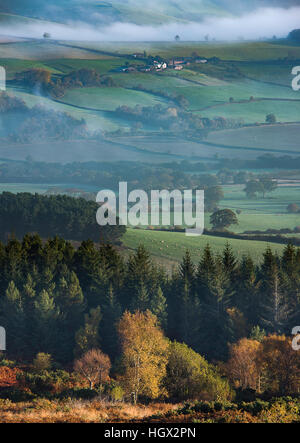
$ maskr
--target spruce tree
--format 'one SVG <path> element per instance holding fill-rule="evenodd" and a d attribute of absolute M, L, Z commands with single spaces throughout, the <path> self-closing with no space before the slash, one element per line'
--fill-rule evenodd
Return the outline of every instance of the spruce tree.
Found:
<path fill-rule="evenodd" d="M 11 281 L 8 286 L 4 296 L 0 302 L 0 325 L 6 329 L 7 339 L 7 348 L 11 353 L 17 357 L 24 357 L 26 354 L 26 347 L 28 343 L 28 337 L 26 337 L 26 316 L 24 310 L 24 304 L 20 292 L 13 281 Z"/>
<path fill-rule="evenodd" d="M 119 346 L 117 334 L 117 324 L 121 317 L 122 313 L 120 304 L 111 284 L 107 292 L 105 300 L 103 306 L 103 318 L 101 322 L 100 331 L 101 349 L 113 359 L 117 357 L 119 349 Z"/>
<path fill-rule="evenodd" d="M 161 326 L 164 330 L 167 330 L 167 323 L 168 319 L 167 308 L 167 301 L 160 286 L 154 292 L 154 293 L 151 299 L 150 308 L 151 312 L 157 317 L 159 322 Z"/>
<path fill-rule="evenodd" d="M 292 309 L 288 305 L 288 301 L 281 285 L 281 278 L 278 258 L 273 253 L 269 247 L 264 254 L 264 261 L 261 269 L 262 291 L 262 297 L 260 305 L 261 319 L 261 324 L 268 332 L 280 334 L 287 332 Z"/>

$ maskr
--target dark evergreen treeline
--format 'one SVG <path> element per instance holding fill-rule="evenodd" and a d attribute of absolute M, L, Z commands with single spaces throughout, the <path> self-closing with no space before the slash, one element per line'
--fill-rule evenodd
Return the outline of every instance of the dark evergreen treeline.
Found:
<path fill-rule="evenodd" d="M 0 196 L 0 224 L 1 228 L 0 239 L 4 240 L 8 238 L 10 234 L 14 234 L 17 238 L 21 239 L 26 233 L 31 232 L 38 233 L 42 238 L 46 238 L 58 235 L 71 240 L 81 241 L 86 239 L 90 239 L 96 242 L 109 242 L 114 244 L 119 242 L 126 229 L 124 226 L 110 226 L 100 227 L 96 221 L 96 214 L 99 207 L 97 203 L 92 201 L 87 201 L 81 198 L 77 199 L 62 195 L 52 196 L 44 196 L 37 194 L 24 193 L 14 194 L 7 192 L 3 192 Z"/>
<path fill-rule="evenodd" d="M 125 310 L 133 311 L 150 309 L 158 318 L 168 337 L 187 344 L 211 360 L 227 359 L 227 345 L 245 337 L 261 334 L 263 329 L 268 333 L 290 333 L 292 327 L 300 322 L 299 296 L 300 286 L 300 251 L 289 245 L 281 257 L 274 255 L 270 249 L 266 250 L 261 266 L 256 266 L 249 256 L 238 262 L 228 245 L 221 256 L 214 255 L 208 245 L 204 250 L 200 262 L 196 267 L 187 252 L 180 266 L 170 277 L 163 268 L 154 265 L 145 249 L 141 246 L 126 262 L 112 246 L 106 245 L 97 248 L 92 241 L 84 241 L 76 251 L 69 242 L 57 237 L 47 241 L 44 245 L 37 235 L 26 235 L 21 243 L 13 238 L 6 245 L 0 244 L 0 324 L 7 329 L 8 352 L 11 356 L 23 359 L 31 359 L 39 352 L 50 353 L 57 362 L 70 362 L 75 355 L 98 346 L 112 358 L 117 357 L 119 352 L 115 325 Z"/>

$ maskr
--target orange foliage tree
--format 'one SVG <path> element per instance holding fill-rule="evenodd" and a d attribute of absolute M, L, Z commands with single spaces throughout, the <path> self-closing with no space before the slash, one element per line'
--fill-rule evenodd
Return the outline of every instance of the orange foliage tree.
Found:
<path fill-rule="evenodd" d="M 109 357 L 100 350 L 96 349 L 92 349 L 84 354 L 81 358 L 75 361 L 74 366 L 75 371 L 88 381 L 90 389 L 93 389 L 96 384 L 97 384 L 102 388 L 104 382 L 108 380 L 111 363 Z"/>
<path fill-rule="evenodd" d="M 283 336 L 271 335 L 263 339 L 259 354 L 259 359 L 260 363 L 263 368 L 269 389 L 282 395 L 294 393 L 298 393 L 300 388 L 300 352 L 292 349 L 292 341 L 289 337 Z"/>
<path fill-rule="evenodd" d="M 235 386 L 244 389 L 250 388 L 256 390 L 260 390 L 260 381 L 261 365 L 258 358 L 259 352 L 262 346 L 258 341 L 244 338 L 237 343 L 230 346 L 230 356 L 229 360 L 225 366 L 226 374 Z"/>
<path fill-rule="evenodd" d="M 0 388 L 6 388 L 14 386 L 18 385 L 17 376 L 20 371 L 17 369 L 4 366 L 0 366 Z"/>

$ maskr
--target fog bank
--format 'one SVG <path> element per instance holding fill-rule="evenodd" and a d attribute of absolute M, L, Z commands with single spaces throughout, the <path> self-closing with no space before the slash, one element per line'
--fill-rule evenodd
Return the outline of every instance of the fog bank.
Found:
<path fill-rule="evenodd" d="M 141 26 L 129 23 L 114 23 L 107 26 L 99 25 L 91 25 L 81 22 L 70 22 L 66 25 L 46 22 L 29 23 L 24 25 L 6 26 L 1 27 L 1 34 L 13 36 L 33 38 L 41 38 L 45 32 L 50 33 L 52 38 L 56 40 L 105 41 L 173 41 L 176 34 L 180 35 L 182 41 L 202 41 L 207 35 L 210 39 L 223 40 L 237 40 L 241 39 L 254 40 L 259 38 L 284 37 L 293 29 L 299 28 L 300 18 L 300 7 L 294 7 L 289 9 L 277 8 L 260 8 L 253 12 L 236 17 L 213 17 L 207 18 L 201 23 L 192 22 L 188 24 L 175 23 L 158 26 Z"/>

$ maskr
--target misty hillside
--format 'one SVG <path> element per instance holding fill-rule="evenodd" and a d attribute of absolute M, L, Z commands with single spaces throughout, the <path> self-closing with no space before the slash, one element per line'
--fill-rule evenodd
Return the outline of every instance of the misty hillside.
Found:
<path fill-rule="evenodd" d="M 181 22 L 198 21 L 209 15 L 219 16 L 236 15 L 264 6 L 281 7 L 286 7 L 300 5 L 300 0 L 150 0 L 114 0 L 106 1 L 84 0 L 29 0 L 25 2 L 22 0 L 0 0 L 0 12 L 56 21 L 60 22 L 70 20 L 82 20 L 88 22 L 95 22 L 104 23 L 117 21 L 128 22 L 139 24 L 159 24 L 177 21 Z M 1 16 L 4 21 L 6 16 Z"/>

